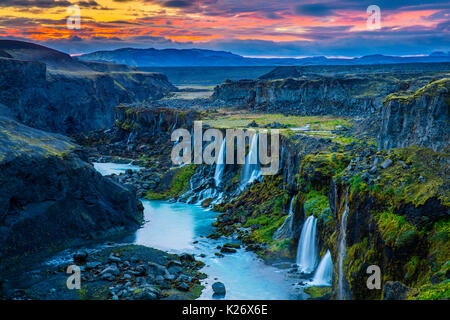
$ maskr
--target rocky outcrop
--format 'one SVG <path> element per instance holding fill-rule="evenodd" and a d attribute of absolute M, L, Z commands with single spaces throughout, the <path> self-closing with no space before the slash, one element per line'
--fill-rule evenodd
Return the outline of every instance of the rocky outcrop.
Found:
<path fill-rule="evenodd" d="M 412 94 L 407 94 L 395 93 L 388 96 L 384 102 L 381 117 L 381 127 L 379 137 L 379 144 L 380 148 L 387 149 L 395 147 L 403 147 L 413 145 L 429 147 L 436 151 L 448 150 L 448 143 L 450 139 L 449 120 L 450 94 L 450 78 L 445 78 L 430 83 Z"/>
<path fill-rule="evenodd" d="M 319 66 L 297 67 L 279 67 L 255 80 L 225 81 L 222 85 L 215 87 L 212 100 L 225 106 L 236 106 L 247 107 L 257 110 L 299 115 L 331 115 L 359 117 L 379 116 L 385 97 L 392 93 L 403 90 L 416 91 L 430 81 L 446 77 L 449 65 L 417 64 L 419 65 L 385 66 Z"/>
<path fill-rule="evenodd" d="M 79 147 L 70 140 L 62 136 L 48 133 L 27 127 L 7 118 L 1 117 L 0 122 L 0 252 L 3 262 L 12 256 L 36 253 L 52 252 L 61 248 L 88 240 L 93 240 L 129 232 L 139 227 L 142 213 L 133 188 L 123 186 L 107 178 L 102 177 L 91 165 L 85 162 Z"/>
<path fill-rule="evenodd" d="M 360 116 L 374 113 L 380 109 L 383 98 L 389 93 L 401 89 L 402 83 L 385 78 L 375 82 L 371 79 L 359 77 L 319 77 L 312 79 L 294 79 L 290 78 L 277 80 L 243 80 L 235 82 L 230 81 L 216 87 L 212 99 L 221 101 L 226 104 L 247 105 L 254 109 L 272 112 L 285 112 L 290 114 L 307 115 L 319 115 L 324 114 L 345 115 L 349 116 L 356 115 Z"/>
<path fill-rule="evenodd" d="M 364 175 L 364 171 L 369 171 L 370 163 L 354 163 L 343 171 L 332 184 L 329 195 L 330 208 L 333 214 L 334 227 L 320 233 L 326 247 L 330 249 L 333 258 L 335 298 L 339 298 L 339 276 L 342 271 L 344 297 L 355 299 L 378 299 L 382 298 L 393 299 L 393 294 L 388 289 L 392 281 L 401 282 L 402 286 L 415 287 L 409 294 L 419 298 L 423 292 L 435 285 L 444 284 L 449 256 L 447 231 L 449 214 L 448 205 L 448 179 L 445 174 L 449 165 L 440 160 L 443 155 L 424 148 L 406 148 L 404 149 L 392 149 L 388 158 L 391 162 L 390 166 L 383 166 L 384 162 L 379 161 L 371 171 L 377 171 L 378 177 L 375 181 Z M 370 289 L 366 284 L 369 275 L 367 270 L 370 265 L 379 266 L 381 273 L 381 285 L 385 287 L 385 293 L 380 289 Z M 340 240 L 344 232 L 346 238 L 344 251 L 340 251 Z M 348 207 L 346 229 L 341 229 L 343 216 Z M 341 271 L 337 262 L 344 253 L 343 267 Z M 422 178 L 414 178 L 418 171 Z M 323 224 L 318 228 L 325 229 Z"/>
<path fill-rule="evenodd" d="M 7 52 L 13 58 L 0 58 L 0 103 L 9 108 L 16 119 L 26 124 L 39 129 L 69 134 L 77 133 L 96 129 L 110 127 L 114 121 L 114 107 L 121 103 L 129 103 L 159 99 L 176 89 L 168 80 L 166 76 L 156 73 L 138 71 L 134 69 L 123 66 L 108 64 L 79 62 L 61 53 L 57 54 L 51 50 L 49 54 L 43 46 L 24 55 L 23 51 L 11 50 Z M 20 60 L 25 57 L 32 61 Z"/>

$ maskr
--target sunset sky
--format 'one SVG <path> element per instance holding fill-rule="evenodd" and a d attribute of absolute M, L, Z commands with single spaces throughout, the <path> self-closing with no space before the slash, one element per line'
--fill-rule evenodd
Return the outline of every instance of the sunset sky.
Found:
<path fill-rule="evenodd" d="M 358 56 L 370 54 L 413 55 L 428 54 L 434 51 L 450 51 L 450 3 L 446 1 L 390 0 L 373 1 L 359 0 L 330 1 L 310 0 L 209 0 L 203 1 L 187 0 L 0 0 L 0 39 L 17 39 L 31 41 L 73 54 L 126 47 L 149 48 L 202 48 L 229 51 L 247 56 L 275 57 L 280 56 L 298 57 L 319 55 L 334 56 Z M 67 9 L 72 3 L 81 7 L 81 30 L 69 30 L 66 25 Z M 366 23 L 368 15 L 366 10 L 369 5 L 378 5 L 381 10 L 381 30 L 368 30 Z"/>

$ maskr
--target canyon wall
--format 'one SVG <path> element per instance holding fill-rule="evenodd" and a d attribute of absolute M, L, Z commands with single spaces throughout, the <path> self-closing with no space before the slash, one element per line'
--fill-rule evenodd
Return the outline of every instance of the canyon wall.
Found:
<path fill-rule="evenodd" d="M 63 248 L 89 240 L 103 239 L 108 236 L 123 234 L 133 231 L 139 227 L 142 217 L 141 205 L 136 199 L 135 191 L 132 186 L 125 187 L 107 178 L 102 177 L 91 165 L 85 162 L 86 158 L 79 147 L 66 137 L 30 128 L 8 118 L 0 117 L 0 191 L 0 255 L 3 261 L 17 255 L 21 256 L 32 253 L 54 252 Z"/>
<path fill-rule="evenodd" d="M 448 151 L 450 138 L 449 121 L 450 95 L 450 78 L 444 78 L 430 83 L 412 94 L 398 93 L 391 94 L 385 99 L 381 115 L 381 127 L 378 139 L 380 148 L 388 149 L 394 147 L 401 147 L 413 145 L 428 147 L 436 151 L 444 150 Z"/>
<path fill-rule="evenodd" d="M 121 103 L 130 103 L 161 98 L 177 88 L 172 86 L 164 75 L 130 70 L 113 72 L 99 72 L 91 69 L 74 71 L 47 69 L 46 64 L 34 61 L 24 61 L 7 58 L 0 58 L 0 103 L 9 108 L 16 119 L 26 124 L 39 129 L 69 134 L 110 127 L 114 121 L 114 107 Z"/>

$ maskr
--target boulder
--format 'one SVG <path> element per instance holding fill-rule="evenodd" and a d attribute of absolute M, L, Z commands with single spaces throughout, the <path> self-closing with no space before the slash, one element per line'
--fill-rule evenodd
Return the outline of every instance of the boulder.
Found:
<path fill-rule="evenodd" d="M 221 282 L 215 282 L 212 286 L 212 288 L 215 294 L 220 295 L 224 295 L 226 294 L 226 290 L 225 285 Z"/>

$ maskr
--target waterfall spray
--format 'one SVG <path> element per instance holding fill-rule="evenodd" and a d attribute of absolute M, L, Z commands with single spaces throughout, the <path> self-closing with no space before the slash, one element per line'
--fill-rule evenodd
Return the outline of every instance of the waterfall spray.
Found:
<path fill-rule="evenodd" d="M 323 256 L 315 273 L 313 279 L 311 283 L 312 285 L 321 286 L 330 286 L 332 283 L 332 278 L 333 266 L 332 261 L 331 254 L 329 250 L 327 250 L 326 254 Z"/>
<path fill-rule="evenodd" d="M 312 215 L 307 218 L 304 224 L 302 230 L 298 245 L 297 258 L 297 263 L 301 271 L 305 273 L 309 273 L 313 272 L 317 264 L 318 257 L 316 241 L 316 233 L 317 219 Z"/>
<path fill-rule="evenodd" d="M 338 271 L 338 298 L 341 300 L 345 299 L 344 294 L 344 279 L 343 268 L 346 252 L 346 237 L 347 219 L 349 211 L 348 204 L 348 189 L 347 189 L 345 201 L 345 209 L 342 215 L 341 221 L 340 232 L 339 252 Z"/>

